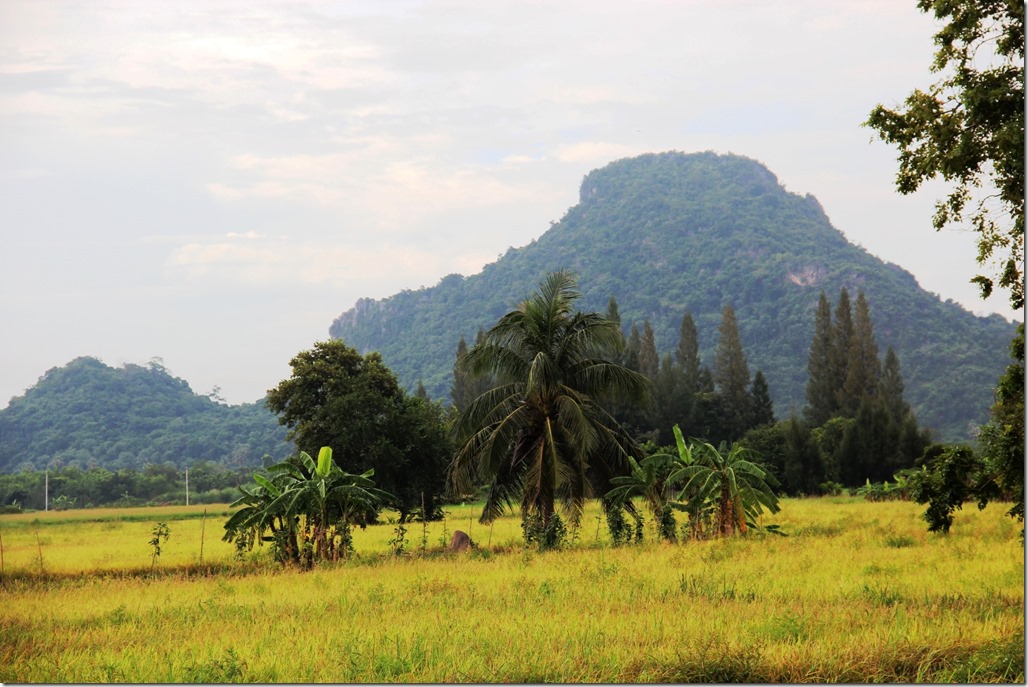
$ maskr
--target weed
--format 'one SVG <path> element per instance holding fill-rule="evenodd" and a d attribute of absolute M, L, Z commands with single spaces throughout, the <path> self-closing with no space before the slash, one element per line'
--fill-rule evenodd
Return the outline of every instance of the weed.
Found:
<path fill-rule="evenodd" d="M 906 535 L 888 535 L 885 540 L 885 545 L 890 548 L 903 548 L 915 546 L 918 542 L 912 536 Z"/>
<path fill-rule="evenodd" d="M 246 664 L 238 655 L 231 646 L 225 652 L 221 658 L 214 658 L 207 662 L 197 665 L 188 666 L 185 671 L 184 682 L 193 683 L 240 683 L 245 681 Z"/>
<path fill-rule="evenodd" d="M 719 579 L 712 576 L 703 574 L 697 575 L 684 575 L 679 575 L 679 591 L 687 596 L 704 598 L 713 601 L 755 601 L 757 597 L 753 590 L 737 591 L 735 582 L 730 582 L 723 576 Z"/>
<path fill-rule="evenodd" d="M 889 607 L 896 605 L 904 600 L 903 596 L 898 592 L 889 589 L 885 587 L 871 586 L 865 583 L 862 586 L 861 596 L 874 605 Z"/>
<path fill-rule="evenodd" d="M 406 537 L 407 529 L 404 524 L 398 522 L 394 528 L 394 533 L 392 538 L 388 540 L 388 544 L 394 554 L 400 556 L 403 554 L 408 542 Z"/>

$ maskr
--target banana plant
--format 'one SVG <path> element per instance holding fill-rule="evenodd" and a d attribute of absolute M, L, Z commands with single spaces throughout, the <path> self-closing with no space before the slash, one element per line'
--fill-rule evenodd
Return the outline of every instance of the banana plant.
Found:
<path fill-rule="evenodd" d="M 713 503 L 716 508 L 719 532 L 723 536 L 730 536 L 737 530 L 743 533 L 759 519 L 765 508 L 771 513 L 779 512 L 780 508 L 772 487 L 778 485 L 777 480 L 760 466 L 746 459 L 750 452 L 737 442 L 729 448 L 723 441 L 718 449 L 706 442 L 695 441 L 689 453 L 692 462 L 677 469 L 668 478 L 672 483 L 685 482 L 677 500 L 687 508 L 696 504 Z M 676 440 L 680 435 L 680 431 L 676 431 Z"/>
<path fill-rule="evenodd" d="M 253 476 L 257 486 L 250 489 L 240 488 L 244 495 L 234 504 L 243 506 L 226 524 L 226 541 L 246 532 L 266 540 L 273 539 L 280 547 L 283 560 L 309 565 L 315 560 L 334 560 L 351 549 L 350 527 L 358 516 L 377 507 L 391 495 L 374 487 L 373 470 L 357 475 L 344 472 L 333 462 L 331 447 L 321 447 L 316 463 L 307 452 L 300 452 L 296 460 L 279 463 L 268 468 L 269 478 L 259 474 Z M 271 529 L 272 537 L 263 537 L 266 529 Z"/>

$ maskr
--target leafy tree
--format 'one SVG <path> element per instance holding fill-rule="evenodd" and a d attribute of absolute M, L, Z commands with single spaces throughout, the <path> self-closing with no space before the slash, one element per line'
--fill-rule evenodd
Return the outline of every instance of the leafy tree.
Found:
<path fill-rule="evenodd" d="M 459 417 L 454 428 L 460 445 L 449 470 L 455 490 L 464 492 L 479 479 L 490 483 L 481 519 L 488 523 L 519 500 L 523 518 L 538 516 L 545 530 L 559 502 L 573 525 L 579 521 L 585 498 L 609 491 L 610 478 L 627 472 L 629 455 L 639 455 L 636 444 L 600 404 L 614 398 L 643 398 L 648 388 L 644 377 L 602 357 L 603 352 L 618 348 L 622 339 L 618 327 L 598 314 L 574 311 L 575 302 L 579 297 L 573 276 L 564 270 L 549 274 L 537 293 L 498 321 L 458 364 L 471 375 L 494 373 L 497 385 L 473 401 Z"/>
<path fill-rule="evenodd" d="M 424 411 L 425 400 L 408 397 L 377 353 L 361 354 L 337 340 L 316 343 L 313 349 L 299 353 L 291 360 L 292 375 L 267 393 L 267 406 L 280 415 L 279 421 L 290 429 L 289 435 L 308 456 L 318 446 L 332 446 L 336 463 L 347 473 L 360 474 L 374 469 L 381 488 L 397 496 L 393 504 L 401 513 L 401 519 L 420 506 L 423 488 L 425 499 L 434 504 L 445 490 L 445 464 L 449 454 L 449 445 L 437 439 L 443 434 L 441 415 Z M 424 443 L 413 438 L 430 436 L 436 437 Z"/>
<path fill-rule="evenodd" d="M 981 470 L 981 464 L 970 447 L 953 445 L 949 446 L 936 445 L 926 451 L 924 467 L 910 477 L 910 493 L 913 500 L 920 504 L 928 503 L 929 507 L 923 516 L 929 525 L 929 531 L 948 533 L 952 525 L 954 511 L 962 508 L 963 503 L 971 499 L 974 493 L 975 474 Z"/>
<path fill-rule="evenodd" d="M 971 280 L 980 286 L 983 298 L 990 296 L 997 276 L 999 286 L 1009 290 L 1011 307 L 1018 310 L 1024 306 L 1024 138 L 1024 88 L 1025 4 L 1020 0 L 918 0 L 920 11 L 933 13 L 940 27 L 934 38 L 937 48 L 931 70 L 941 77 L 925 91 L 916 88 L 898 109 L 875 106 L 865 124 L 900 150 L 896 187 L 903 194 L 915 192 L 923 182 L 940 176 L 954 187 L 949 194 L 937 203 L 933 223 L 937 230 L 963 222 L 965 215 L 978 235 L 978 263 L 984 266 L 992 262 L 999 263 L 991 276 L 980 275 Z"/>
<path fill-rule="evenodd" d="M 978 489 L 980 498 L 985 502 L 1007 497 L 1014 502 L 1009 514 L 1020 522 L 1024 521 L 1025 428 L 1024 377 L 1024 326 L 1022 322 L 1011 345 L 1012 362 L 999 382 L 991 421 L 982 428 L 979 438 L 984 469 L 983 480 Z"/>
<path fill-rule="evenodd" d="M 766 470 L 757 464 L 748 460 L 749 451 L 737 441 L 729 449 L 724 442 L 718 449 L 706 442 L 693 442 L 690 453 L 691 463 L 684 463 L 669 475 L 668 480 L 675 484 L 681 482 L 685 484 L 678 497 L 680 502 L 685 500 L 685 508 L 692 502 L 712 502 L 716 504 L 718 529 L 722 536 L 731 536 L 737 531 L 745 533 L 748 526 L 754 525 L 765 508 L 771 513 L 779 512 L 780 508 L 772 487 L 777 485 L 777 480 Z M 682 444 L 680 430 L 676 424 L 675 429 L 676 439 Z"/>

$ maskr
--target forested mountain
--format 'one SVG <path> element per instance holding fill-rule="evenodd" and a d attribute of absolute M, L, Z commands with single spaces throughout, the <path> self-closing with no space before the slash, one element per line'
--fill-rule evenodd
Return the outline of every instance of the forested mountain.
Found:
<path fill-rule="evenodd" d="M 203 460 L 237 466 L 258 466 L 265 453 L 282 460 L 294 450 L 285 440 L 286 430 L 262 403 L 229 406 L 193 393 L 186 381 L 173 376 L 157 361 L 145 366 L 128 364 L 116 370 L 91 357 L 80 357 L 62 367 L 49 370 L 38 383 L 0 412 L 0 471 L 7 472 L 27 468 L 40 470 L 48 466 L 101 466 L 110 469 L 169 463 L 181 468 Z"/>
<path fill-rule="evenodd" d="M 853 245 L 830 222 L 815 197 L 788 193 L 769 170 L 755 160 L 733 155 L 668 152 L 621 160 L 587 174 L 581 186 L 580 201 L 531 245 L 512 249 L 474 276 L 447 275 L 434 287 L 405 291 L 383 300 L 362 299 L 333 322 L 329 333 L 364 352 L 376 349 L 408 389 L 422 382 L 432 398 L 449 400 L 454 358 L 460 336 L 472 342 L 478 329 L 488 327 L 530 293 L 546 274 L 564 266 L 578 273 L 582 308 L 604 313 L 611 295 L 617 299 L 624 329 L 650 321 L 661 354 L 676 347 L 682 316 L 689 311 L 696 323 L 702 359 L 711 362 L 723 306 L 732 305 L 751 370 L 762 369 L 779 418 L 804 407 L 808 357 L 820 291 L 834 300 L 843 287 L 867 298 L 880 350 L 893 346 L 901 362 L 907 397 L 920 422 L 944 440 L 967 440 L 973 426 L 986 422 L 997 380 L 1006 366 L 1015 326 L 998 316 L 979 317 L 920 288 L 912 274 Z"/>

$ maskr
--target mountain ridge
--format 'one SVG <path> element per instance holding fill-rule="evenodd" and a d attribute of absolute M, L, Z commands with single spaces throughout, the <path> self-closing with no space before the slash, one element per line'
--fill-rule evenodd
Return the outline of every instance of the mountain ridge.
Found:
<path fill-rule="evenodd" d="M 994 385 L 1009 359 L 1007 347 L 1015 326 L 998 315 L 980 317 L 921 288 L 911 273 L 853 244 L 832 225 L 816 197 L 788 192 L 770 170 L 755 160 L 737 155 L 670 151 L 617 160 L 584 176 L 577 204 L 538 238 L 520 248 L 512 248 L 473 276 L 446 275 L 435 286 L 403 291 L 383 299 L 361 299 L 333 321 L 328 333 L 363 351 L 378 350 L 408 389 L 421 381 L 432 397 L 447 399 L 457 338 L 472 340 L 478 327 L 486 328 L 531 293 L 547 272 L 568 267 L 579 275 L 582 309 L 604 312 L 610 295 L 617 298 L 625 330 L 648 319 L 655 330 L 658 350 L 662 353 L 675 347 L 681 316 L 691 311 L 699 333 L 701 357 L 712 356 L 722 305 L 733 305 L 752 373 L 761 368 L 770 385 L 779 418 L 803 407 L 807 358 L 817 300 L 822 288 L 833 303 L 844 286 L 854 298 L 860 290 L 868 297 L 881 356 L 890 344 L 899 355 L 910 401 L 920 419 L 944 439 L 967 439 L 973 426 L 986 421 Z"/>

